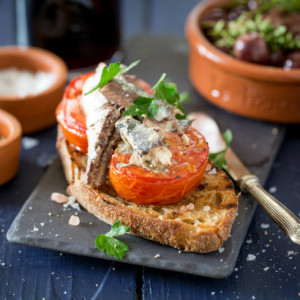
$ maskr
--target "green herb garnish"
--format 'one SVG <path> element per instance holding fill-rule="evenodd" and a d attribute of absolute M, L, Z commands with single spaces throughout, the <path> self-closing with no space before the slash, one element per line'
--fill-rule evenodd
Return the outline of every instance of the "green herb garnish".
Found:
<path fill-rule="evenodd" d="M 110 231 L 105 234 L 98 235 L 95 241 L 95 246 L 102 252 L 106 252 L 109 256 L 113 256 L 118 259 L 123 259 L 129 250 L 128 246 L 123 242 L 114 238 L 116 236 L 124 235 L 125 233 L 130 231 L 130 228 L 121 224 L 121 220 L 113 224 Z"/>
<path fill-rule="evenodd" d="M 210 153 L 209 155 L 209 159 L 212 160 L 215 165 L 220 169 L 227 169 L 227 162 L 225 158 L 225 155 L 232 141 L 233 137 L 231 130 L 227 129 L 222 135 L 223 138 L 226 144 L 226 148 L 221 151 L 214 153 Z"/>
<path fill-rule="evenodd" d="M 224 20 L 214 21 L 205 21 L 201 24 L 205 30 L 207 35 L 217 47 L 227 49 L 232 55 L 232 50 L 234 46 L 236 39 L 240 36 L 244 34 L 255 32 L 264 39 L 271 53 L 276 52 L 281 49 L 287 51 L 300 50 L 300 34 L 294 36 L 285 25 L 273 25 L 271 19 L 266 17 L 264 19 L 264 14 L 270 11 L 277 11 L 278 14 L 283 13 L 300 11 L 300 0 L 261 0 L 257 2 L 257 7 L 256 9 L 243 12 L 236 20 L 228 21 Z"/>
<path fill-rule="evenodd" d="M 185 119 L 186 117 L 182 107 L 182 103 L 186 101 L 189 97 L 188 93 L 186 92 L 179 94 L 177 90 L 177 87 L 175 83 L 169 81 L 165 82 L 166 74 L 164 73 L 158 81 L 153 87 L 154 93 L 154 97 L 139 97 L 133 101 L 134 105 L 130 106 L 124 113 L 123 115 L 128 116 L 136 116 L 141 117 L 146 114 L 149 118 L 153 118 L 157 113 L 159 109 L 158 105 L 155 103 L 155 99 L 164 100 L 171 105 L 178 108 L 183 114 L 176 114 L 176 119 Z"/>
<path fill-rule="evenodd" d="M 83 95 L 87 95 L 91 93 L 99 88 L 103 87 L 106 84 L 117 75 L 119 74 L 123 74 L 127 72 L 136 66 L 140 61 L 141 60 L 136 60 L 138 61 L 135 61 L 128 66 L 122 69 L 119 62 L 113 63 L 112 63 L 107 67 L 106 65 L 103 69 L 99 83 L 92 89 Z"/>
<path fill-rule="evenodd" d="M 155 98 L 154 97 L 150 98 L 142 97 L 141 96 L 134 100 L 134 105 L 132 105 L 122 114 L 125 116 L 137 116 L 141 118 L 143 115 L 147 115 L 149 118 L 153 118 L 157 113 L 159 109 L 158 105 L 154 102 Z"/>

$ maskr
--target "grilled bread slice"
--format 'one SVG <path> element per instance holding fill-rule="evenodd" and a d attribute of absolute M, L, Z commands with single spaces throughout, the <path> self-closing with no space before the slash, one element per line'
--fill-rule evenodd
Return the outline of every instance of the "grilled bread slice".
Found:
<path fill-rule="evenodd" d="M 129 226 L 131 234 L 151 240 L 183 250 L 204 253 L 216 250 L 222 246 L 223 242 L 227 240 L 237 212 L 238 202 L 238 197 L 235 193 L 233 183 L 223 171 L 219 170 L 210 162 L 208 170 L 205 175 L 200 186 L 187 198 L 175 204 L 169 205 L 140 205 L 127 201 L 116 193 L 108 181 L 101 189 L 91 188 L 84 183 L 86 156 L 70 147 L 59 127 L 58 130 L 57 148 L 61 158 L 68 184 L 67 192 L 76 197 L 77 201 L 88 211 L 106 223 L 111 224 L 119 220 L 125 225 Z"/>

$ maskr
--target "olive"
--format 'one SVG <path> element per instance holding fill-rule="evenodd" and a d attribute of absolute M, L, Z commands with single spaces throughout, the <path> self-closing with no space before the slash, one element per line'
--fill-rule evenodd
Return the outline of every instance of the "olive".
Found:
<path fill-rule="evenodd" d="M 267 45 L 263 38 L 261 37 L 256 33 L 248 33 L 240 36 L 236 39 L 234 46 L 233 53 L 234 51 L 234 56 L 239 59 L 251 62 L 263 64 L 267 64 L 269 60 L 270 55 L 269 52 Z"/>
<path fill-rule="evenodd" d="M 287 16 L 283 19 L 283 23 L 287 28 L 288 31 L 292 33 L 293 36 L 295 36 L 299 34 L 300 32 L 300 13 L 295 13 Z"/>
<path fill-rule="evenodd" d="M 291 53 L 286 57 L 286 58 L 283 65 L 284 69 L 289 70 L 289 69 L 300 68 L 300 51 L 296 51 Z"/>
<path fill-rule="evenodd" d="M 285 58 L 285 55 L 283 50 L 281 49 L 277 51 L 272 53 L 270 56 L 270 64 L 274 66 L 282 66 L 283 62 Z"/>
<path fill-rule="evenodd" d="M 215 8 L 210 10 L 203 16 L 202 21 L 204 22 L 211 21 L 216 22 L 220 20 L 222 20 L 226 21 L 227 19 L 227 15 L 225 11 L 221 8 Z"/>
<path fill-rule="evenodd" d="M 230 10 L 228 14 L 228 18 L 230 21 L 235 20 L 243 13 L 248 10 L 247 9 L 246 7 L 241 5 L 238 5 L 236 6 Z"/>

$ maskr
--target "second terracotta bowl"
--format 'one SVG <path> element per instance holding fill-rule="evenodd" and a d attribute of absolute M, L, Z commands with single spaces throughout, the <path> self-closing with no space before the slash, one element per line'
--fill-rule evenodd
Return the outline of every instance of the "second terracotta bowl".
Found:
<path fill-rule="evenodd" d="M 25 134 L 31 133 L 48 127 L 56 122 L 55 115 L 55 110 L 62 97 L 67 76 L 67 69 L 65 64 L 62 59 L 52 53 L 42 49 L 31 47 L 27 48 L 11 47 L 0 48 L 0 69 L 4 69 L 14 67 L 24 70 L 36 71 L 53 72 L 56 76 L 56 81 L 51 87 L 44 91 L 35 95 L 29 95 L 24 97 L 0 95 L 0 108 L 9 112 L 15 116 L 21 123 L 23 132 Z"/>
<path fill-rule="evenodd" d="M 16 173 L 18 169 L 19 161 L 19 156 L 21 145 L 21 126 L 18 120 L 12 115 L 0 109 L 0 161 L 1 165 L 0 170 L 0 185 L 4 184 L 12 178 Z"/>
<path fill-rule="evenodd" d="M 186 22 L 186 34 L 190 46 L 189 63 L 189 74 L 191 81 L 194 86 L 203 96 L 216 105 L 231 112 L 241 115 L 262 120 L 286 123 L 300 123 L 300 69 L 286 70 L 276 67 L 258 65 L 238 60 L 230 56 L 218 49 L 207 40 L 201 28 L 201 20 L 204 14 L 210 9 L 221 6 L 228 1 L 224 0 L 214 0 L 205 3 L 201 3 L 194 8 L 189 15 Z"/>

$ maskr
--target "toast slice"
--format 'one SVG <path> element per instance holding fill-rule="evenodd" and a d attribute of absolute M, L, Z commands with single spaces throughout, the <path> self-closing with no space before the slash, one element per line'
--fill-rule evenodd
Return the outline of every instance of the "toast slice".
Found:
<path fill-rule="evenodd" d="M 58 128 L 57 148 L 61 158 L 68 185 L 67 192 L 76 197 L 77 201 L 88 211 L 104 222 L 111 224 L 120 220 L 122 224 L 130 227 L 130 233 L 135 235 L 186 251 L 204 253 L 214 251 L 221 247 L 223 242 L 227 240 L 237 212 L 238 204 L 238 197 L 235 193 L 233 183 L 224 171 L 218 170 L 210 161 L 208 170 L 205 175 L 200 186 L 187 198 L 175 204 L 169 205 L 140 205 L 127 201 L 116 193 L 108 181 L 101 189 L 95 189 L 87 186 L 84 181 L 86 157 L 69 146 L 60 128 Z"/>

